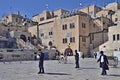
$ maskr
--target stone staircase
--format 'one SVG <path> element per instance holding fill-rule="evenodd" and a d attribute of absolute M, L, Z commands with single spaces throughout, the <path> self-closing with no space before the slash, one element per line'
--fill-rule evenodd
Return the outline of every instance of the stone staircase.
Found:
<path fill-rule="evenodd" d="M 35 49 L 35 46 L 33 45 L 28 41 L 26 42 L 21 39 L 17 39 L 17 43 L 20 48 L 29 49 Z"/>

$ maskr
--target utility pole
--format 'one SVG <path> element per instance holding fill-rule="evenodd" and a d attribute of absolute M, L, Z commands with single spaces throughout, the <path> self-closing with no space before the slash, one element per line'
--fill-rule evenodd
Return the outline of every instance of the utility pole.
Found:
<path fill-rule="evenodd" d="M 39 23 L 37 22 L 36 21 L 37 25 L 37 46 L 39 43 Z"/>
<path fill-rule="evenodd" d="M 47 4 L 45 4 L 46 11 L 48 11 L 48 9 L 49 5 Z"/>

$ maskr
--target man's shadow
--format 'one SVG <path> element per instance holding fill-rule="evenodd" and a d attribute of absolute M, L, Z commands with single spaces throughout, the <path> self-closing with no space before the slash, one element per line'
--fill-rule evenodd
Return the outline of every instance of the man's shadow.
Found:
<path fill-rule="evenodd" d="M 90 69 L 100 69 L 98 68 L 91 67 L 87 68 L 81 67 L 77 69 L 79 70 Z"/>
<path fill-rule="evenodd" d="M 110 75 L 106 75 L 109 76 L 120 77 L 120 75 L 118 74 L 108 74 Z"/>
<path fill-rule="evenodd" d="M 70 75 L 72 74 L 64 73 L 46 73 L 44 74 L 53 75 Z"/>

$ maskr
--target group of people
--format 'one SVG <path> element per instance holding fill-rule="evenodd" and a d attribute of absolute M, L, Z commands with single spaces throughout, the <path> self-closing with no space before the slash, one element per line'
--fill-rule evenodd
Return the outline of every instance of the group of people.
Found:
<path fill-rule="evenodd" d="M 101 52 L 100 50 L 100 56 L 98 60 L 96 61 L 99 62 L 100 62 L 100 68 L 102 68 L 102 72 L 101 75 L 107 75 L 106 69 L 107 70 L 109 70 L 108 64 L 109 64 L 107 57 L 102 50 Z M 44 54 L 40 48 L 38 51 L 38 55 L 40 56 L 39 59 L 39 70 L 38 74 L 44 73 Z M 77 50 L 75 50 L 75 65 L 76 63 L 75 68 L 79 68 L 79 52 L 78 54 Z M 61 59 L 64 58 L 62 54 Z"/>
<path fill-rule="evenodd" d="M 100 50 L 100 56 L 98 60 L 96 61 L 99 62 L 100 62 L 100 68 L 102 68 L 102 72 L 101 75 L 107 75 L 106 69 L 107 70 L 109 70 L 108 64 L 109 64 L 107 57 L 102 50 L 101 52 Z M 76 67 L 74 68 L 79 68 L 79 55 L 76 49 L 75 51 L 76 55 L 75 53 L 75 59 Z M 96 56 L 95 57 L 96 59 Z"/>
<path fill-rule="evenodd" d="M 60 54 L 58 57 L 58 62 L 61 63 L 65 63 L 66 65 L 67 61 L 67 55 Z"/>

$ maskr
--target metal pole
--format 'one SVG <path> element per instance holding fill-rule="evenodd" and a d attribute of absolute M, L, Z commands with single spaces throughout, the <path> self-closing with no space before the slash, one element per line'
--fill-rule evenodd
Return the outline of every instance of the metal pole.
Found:
<path fill-rule="evenodd" d="M 39 23 L 37 21 L 37 46 L 39 42 Z"/>
<path fill-rule="evenodd" d="M 79 52 L 80 50 L 80 34 L 79 36 Z"/>

